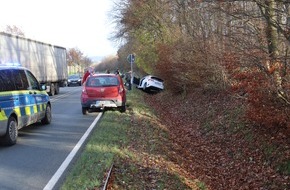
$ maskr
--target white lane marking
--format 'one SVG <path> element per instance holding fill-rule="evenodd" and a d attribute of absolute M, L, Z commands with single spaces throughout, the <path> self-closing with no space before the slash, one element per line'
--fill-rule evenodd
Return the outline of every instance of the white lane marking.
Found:
<path fill-rule="evenodd" d="M 76 89 L 72 89 L 74 90 L 69 91 L 64 94 L 57 95 L 50 97 L 50 101 L 53 102 L 58 101 L 56 100 L 62 99 L 78 91 L 82 91 L 78 88 Z"/>
<path fill-rule="evenodd" d="M 53 188 L 60 178 L 78 151 L 82 146 L 84 142 L 95 126 L 98 121 L 102 115 L 100 112 L 94 121 L 90 126 L 82 137 L 78 142 L 70 153 L 66 158 L 59 168 L 46 185 L 43 190 L 52 190 Z"/>

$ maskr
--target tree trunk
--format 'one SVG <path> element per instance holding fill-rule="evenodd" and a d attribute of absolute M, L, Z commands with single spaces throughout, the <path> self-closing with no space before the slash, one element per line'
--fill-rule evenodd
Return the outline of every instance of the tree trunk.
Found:
<path fill-rule="evenodd" d="M 277 12 L 276 14 L 275 10 L 277 10 L 278 5 L 276 1 L 274 0 L 266 0 L 264 5 L 259 4 L 261 5 L 258 6 L 263 6 L 261 10 L 264 10 L 264 14 L 267 22 L 267 32 L 268 50 L 270 58 L 270 68 L 273 69 L 273 76 L 277 92 L 278 97 L 282 98 L 284 101 L 288 102 L 285 96 L 285 94 L 284 90 L 282 86 L 282 78 L 281 74 L 282 64 L 280 58 L 278 46 L 279 40 L 279 34 L 276 25 L 278 22 Z"/>

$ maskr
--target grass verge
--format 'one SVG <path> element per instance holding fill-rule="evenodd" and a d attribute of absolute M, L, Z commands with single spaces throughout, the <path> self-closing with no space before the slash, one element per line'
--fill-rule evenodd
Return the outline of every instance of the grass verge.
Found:
<path fill-rule="evenodd" d="M 89 141 L 86 146 L 79 159 L 75 164 L 70 173 L 67 177 L 64 184 L 62 185 L 61 189 L 95 189 L 102 186 L 104 182 L 105 175 L 108 169 L 112 164 L 116 155 L 121 154 L 126 154 L 125 151 L 120 147 L 128 140 L 126 136 L 126 130 L 128 121 L 126 121 L 126 118 L 122 118 L 121 114 L 118 112 L 111 112 L 105 114 L 96 128 L 91 136 Z"/>
<path fill-rule="evenodd" d="M 207 189 L 203 183 L 188 177 L 189 175 L 174 162 L 170 161 L 168 154 L 170 150 L 170 144 L 166 127 L 162 125 L 151 109 L 144 102 L 142 91 L 134 90 L 127 93 L 127 112 L 121 114 L 117 111 L 106 111 L 94 132 L 79 159 L 75 164 L 61 188 L 62 190 L 73 189 L 102 189 L 106 178 L 106 175 L 112 164 L 114 165 L 107 189 L 178 189 L 198 189 L 201 183 L 203 187 L 200 189 Z"/>

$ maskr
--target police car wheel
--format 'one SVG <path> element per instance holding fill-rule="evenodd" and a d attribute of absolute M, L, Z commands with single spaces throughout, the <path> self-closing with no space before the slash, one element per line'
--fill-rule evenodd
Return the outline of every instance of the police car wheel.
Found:
<path fill-rule="evenodd" d="M 46 108 L 45 116 L 41 121 L 42 124 L 50 124 L 51 122 L 51 109 L 50 105 L 47 105 Z"/>
<path fill-rule="evenodd" d="M 5 143 L 8 145 L 12 145 L 16 144 L 18 133 L 17 122 L 15 118 L 14 117 L 10 117 L 8 120 L 7 127 L 7 131 L 5 136 L 4 137 Z"/>

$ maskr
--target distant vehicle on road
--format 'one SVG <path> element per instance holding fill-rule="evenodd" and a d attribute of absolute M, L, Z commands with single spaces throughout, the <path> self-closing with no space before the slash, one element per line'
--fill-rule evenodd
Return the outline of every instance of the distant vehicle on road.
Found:
<path fill-rule="evenodd" d="M 67 86 L 81 86 L 82 81 L 82 77 L 78 74 L 73 74 L 75 75 L 71 75 L 68 77 Z"/>
<path fill-rule="evenodd" d="M 46 89 L 45 84 L 41 86 L 34 75 L 27 69 L 23 67 L 17 66 L 4 66 L 0 65 L 0 141 L 7 145 L 12 145 L 16 144 L 17 139 L 18 135 L 18 130 L 24 127 L 37 122 L 40 121 L 44 124 L 49 124 L 51 121 L 51 107 L 50 100 L 49 96 L 45 90 Z"/>
<path fill-rule="evenodd" d="M 145 91 L 160 91 L 164 90 L 164 81 L 158 77 L 150 75 L 148 75 L 140 79 L 139 85 L 136 87 Z"/>
<path fill-rule="evenodd" d="M 90 112 L 95 111 L 99 111 L 107 109 L 113 109 L 117 108 L 121 112 L 126 112 L 126 91 L 122 79 L 120 75 L 112 74 L 93 74 L 88 77 L 83 85 L 83 91 L 82 89 L 81 100 L 82 112 L 85 116 L 89 110 Z"/>

